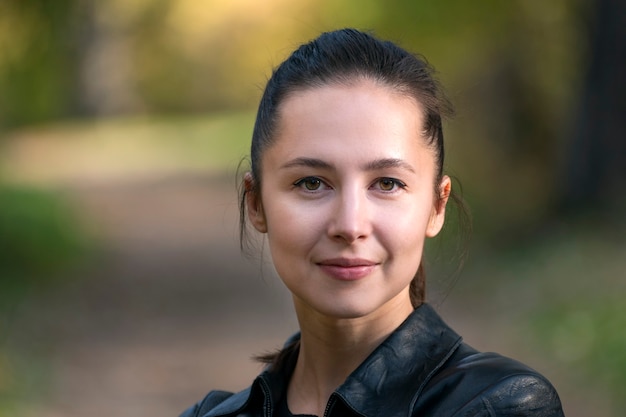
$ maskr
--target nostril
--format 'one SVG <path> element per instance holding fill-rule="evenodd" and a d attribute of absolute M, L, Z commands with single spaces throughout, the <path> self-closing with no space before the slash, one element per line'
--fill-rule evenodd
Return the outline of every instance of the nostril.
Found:
<path fill-rule="evenodd" d="M 332 238 L 342 240 L 348 243 L 352 243 L 367 236 L 370 232 L 371 228 L 371 223 L 367 213 L 366 198 L 359 187 L 346 187 L 337 199 L 332 216 L 330 220 L 329 230 L 329 234 Z"/>
<path fill-rule="evenodd" d="M 356 216 L 352 217 L 336 218 L 330 230 L 330 234 L 335 238 L 344 240 L 350 243 L 363 238 L 369 234 L 369 226 L 366 220 L 358 217 Z"/>

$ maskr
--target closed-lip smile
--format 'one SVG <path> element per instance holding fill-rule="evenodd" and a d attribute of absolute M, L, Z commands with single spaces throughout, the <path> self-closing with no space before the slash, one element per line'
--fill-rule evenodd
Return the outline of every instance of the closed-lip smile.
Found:
<path fill-rule="evenodd" d="M 326 259 L 316 263 L 325 273 L 333 278 L 344 281 L 351 281 L 358 280 L 367 276 L 375 269 L 378 263 L 367 259 L 359 258 L 346 258 L 342 257 L 338 258 Z"/>
<path fill-rule="evenodd" d="M 365 259 L 359 258 L 346 258 L 340 257 L 342 258 L 337 258 L 329 259 L 318 262 L 319 265 L 324 265 L 346 267 L 370 266 L 378 264 L 376 262 Z"/>

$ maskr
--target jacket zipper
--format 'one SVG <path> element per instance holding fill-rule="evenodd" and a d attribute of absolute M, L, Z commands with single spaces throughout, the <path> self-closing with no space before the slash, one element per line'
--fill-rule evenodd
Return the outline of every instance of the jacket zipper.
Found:
<path fill-rule="evenodd" d="M 330 414 L 330 412 L 335 402 L 335 394 L 332 394 L 328 401 L 324 412 L 323 417 L 328 417 Z"/>
<path fill-rule="evenodd" d="M 260 383 L 264 396 L 264 416 L 267 417 L 271 417 L 271 403 L 270 390 L 265 380 L 261 378 L 261 385 Z"/>

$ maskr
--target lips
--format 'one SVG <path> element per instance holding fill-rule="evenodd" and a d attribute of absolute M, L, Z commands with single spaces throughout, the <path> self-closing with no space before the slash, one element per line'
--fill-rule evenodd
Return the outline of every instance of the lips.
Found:
<path fill-rule="evenodd" d="M 378 263 L 370 260 L 358 258 L 335 258 L 333 259 L 328 259 L 317 263 L 324 273 L 335 279 L 346 281 L 352 281 L 361 279 L 369 275 L 376 267 Z"/>

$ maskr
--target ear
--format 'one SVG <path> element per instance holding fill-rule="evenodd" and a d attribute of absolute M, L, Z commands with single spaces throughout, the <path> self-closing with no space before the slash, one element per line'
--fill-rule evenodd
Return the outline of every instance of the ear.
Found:
<path fill-rule="evenodd" d="M 258 188 L 251 173 L 247 172 L 244 176 L 245 197 L 246 201 L 247 213 L 249 220 L 256 230 L 262 233 L 267 233 L 267 228 L 266 221 Z"/>
<path fill-rule="evenodd" d="M 426 232 L 426 237 L 435 237 L 441 230 L 444 223 L 446 206 L 450 196 L 451 190 L 451 181 L 448 176 L 444 175 L 439 185 L 439 194 L 436 199 L 431 214 Z"/>

